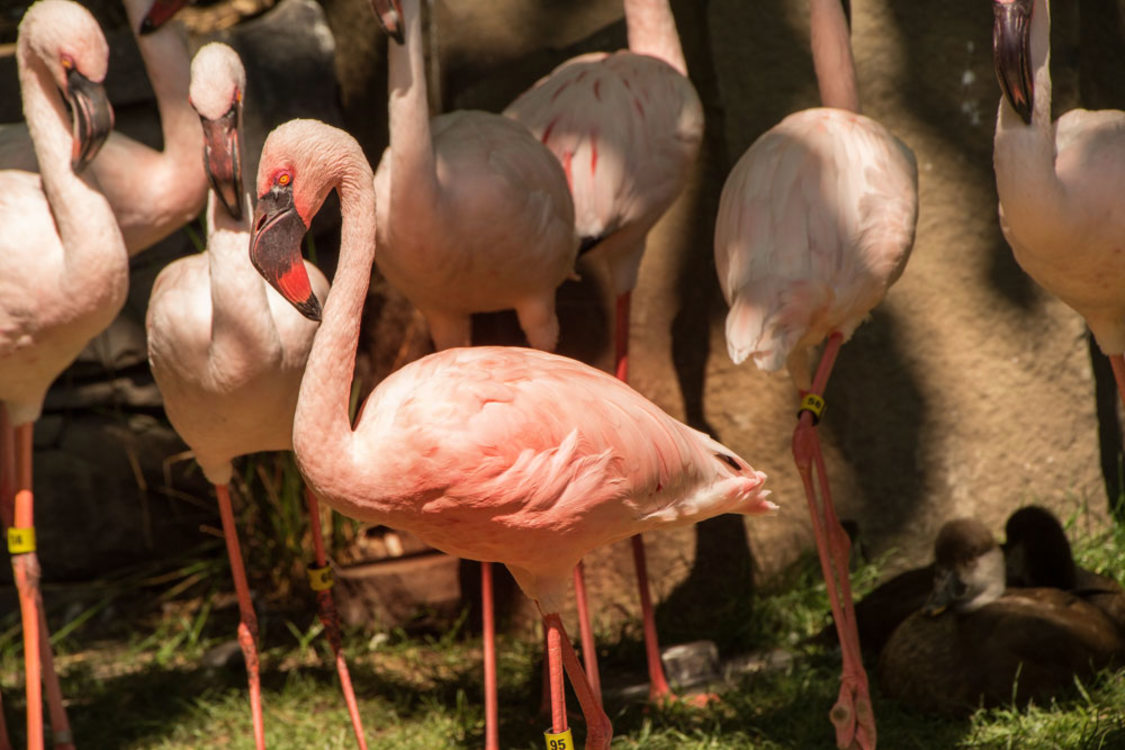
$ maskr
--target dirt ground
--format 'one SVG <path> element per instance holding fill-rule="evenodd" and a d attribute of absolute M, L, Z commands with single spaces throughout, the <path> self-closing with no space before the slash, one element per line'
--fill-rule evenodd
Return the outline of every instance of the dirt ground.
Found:
<path fill-rule="evenodd" d="M 915 151 L 920 173 L 921 207 L 915 249 L 903 277 L 843 351 L 827 393 L 828 408 L 822 427 L 834 497 L 842 516 L 857 520 L 868 553 L 891 553 L 896 565 L 924 560 L 937 527 L 951 516 L 974 513 L 998 529 L 1012 508 L 1035 501 L 1098 526 L 1107 518 L 1094 377 L 1083 321 L 1021 273 L 999 230 L 991 158 L 992 135 L 999 92 L 992 69 L 990 4 L 980 0 L 910 3 L 893 0 L 856 0 L 853 5 L 853 37 L 865 114 L 882 121 Z M 631 383 L 671 413 L 714 434 L 767 474 L 781 512 L 770 518 L 723 517 L 692 528 L 650 537 L 655 595 L 702 611 L 715 596 L 736 594 L 776 573 L 811 546 L 808 512 L 788 448 L 798 398 L 788 378 L 730 364 L 723 339 L 724 306 L 712 266 L 712 236 L 718 196 L 729 168 L 754 139 L 788 113 L 819 103 L 809 55 L 806 0 L 676 0 L 673 4 L 691 71 L 709 117 L 705 151 L 693 183 L 650 239 L 634 300 Z M 625 45 L 619 0 L 436 0 L 434 12 L 443 107 L 500 108 L 555 65 L 577 52 Z M 1114 0 L 1056 3 L 1053 60 L 1056 108 L 1124 106 L 1122 1 Z M 384 43 L 363 0 L 321 0 L 333 36 L 341 117 L 375 161 L 386 144 Z M 583 268 L 584 281 L 561 290 L 562 352 L 604 364 L 609 356 L 608 298 L 595 267 Z M 591 584 L 602 612 L 635 611 L 628 547 L 624 545 L 590 556 Z M 375 301 L 367 329 L 378 371 L 411 346 L 402 335 L 412 315 L 392 294 Z M 510 335 L 510 319 L 481 320 L 481 338 Z M 1114 410 L 1102 408 L 1108 445 L 1117 437 Z"/>

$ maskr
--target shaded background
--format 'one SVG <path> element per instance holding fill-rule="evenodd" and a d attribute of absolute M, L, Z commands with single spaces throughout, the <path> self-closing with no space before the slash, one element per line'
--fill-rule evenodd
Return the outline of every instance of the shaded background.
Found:
<path fill-rule="evenodd" d="M 885 123 L 916 152 L 920 175 L 920 213 L 915 251 L 901 280 L 843 351 L 829 387 L 821 433 L 840 515 L 856 520 L 867 553 L 887 555 L 892 569 L 928 559 L 932 534 L 949 517 L 974 513 L 997 530 L 1011 509 L 1034 501 L 1099 527 L 1120 490 L 1120 432 L 1112 376 L 1103 357 L 1091 351 L 1083 321 L 1021 273 L 999 230 L 990 153 L 999 92 L 991 66 L 992 4 L 979 0 L 926 3 L 862 0 L 853 3 L 853 35 L 864 113 Z M 788 378 L 730 364 L 722 335 L 725 310 L 712 265 L 712 234 L 719 193 L 730 166 L 755 138 L 791 111 L 817 105 L 804 0 L 674 0 L 674 8 L 692 76 L 704 103 L 708 120 L 704 150 L 692 184 L 651 236 L 633 306 L 631 383 L 669 412 L 718 437 L 766 473 L 781 511 L 772 518 L 720 517 L 694 527 L 649 536 L 650 568 L 667 642 L 708 635 L 716 608 L 739 600 L 812 548 L 808 514 L 788 449 L 798 398 Z M 48 580 L 84 580 L 120 565 L 193 543 L 201 526 L 218 526 L 208 487 L 191 462 L 167 460 L 185 449 L 166 424 L 145 360 L 142 317 L 153 277 L 170 259 L 195 249 L 182 231 L 136 259 L 129 301 L 120 319 L 55 386 L 36 432 L 41 557 Z M 295 116 L 314 116 L 344 126 L 358 138 L 374 164 L 386 145 L 385 43 L 364 0 L 286 0 L 262 15 L 273 0 L 237 0 L 203 5 L 185 14 L 194 47 L 216 36 L 236 45 L 249 69 L 246 105 L 247 175 L 253 175 L 261 142 L 271 126 Z M 555 65 L 579 52 L 625 46 L 625 32 L 618 0 L 435 0 L 431 33 L 435 108 L 500 109 Z M 1083 0 L 1054 8 L 1053 59 L 1056 113 L 1081 104 L 1092 108 L 1125 106 L 1122 0 Z M 392 368 L 429 350 L 423 322 L 395 292 L 376 282 L 367 308 L 358 377 L 368 389 Z M 121 129 L 158 146 L 159 126 L 138 55 L 115 0 L 84 0 L 107 29 L 114 52 L 109 82 Z M 610 357 L 608 297 L 598 269 L 586 263 L 582 280 L 560 289 L 561 351 L 604 366 Z M 586 564 L 597 615 L 603 627 L 637 613 L 629 548 L 624 544 L 592 554 Z M 385 597 L 406 597 L 413 572 L 407 564 L 393 583 L 363 587 L 371 566 L 354 570 L 352 619 L 404 617 Z M 12 47 L 0 47 L 0 121 L 20 119 Z M 339 217 L 327 209 L 315 227 L 317 261 L 331 274 Z M 482 316 L 475 329 L 479 341 L 509 341 L 516 329 L 510 315 Z M 456 562 L 436 574 L 428 557 L 424 576 L 441 583 L 439 599 L 456 601 Z M 9 43 L 26 3 L 1 0 L 0 42 Z"/>

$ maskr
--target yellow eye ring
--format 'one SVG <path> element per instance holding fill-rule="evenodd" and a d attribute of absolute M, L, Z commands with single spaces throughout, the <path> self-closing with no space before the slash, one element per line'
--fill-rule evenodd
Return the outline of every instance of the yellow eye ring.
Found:
<path fill-rule="evenodd" d="M 291 177 L 289 173 L 282 173 L 278 176 L 277 181 L 277 185 L 284 187 L 289 185 L 291 181 Z"/>

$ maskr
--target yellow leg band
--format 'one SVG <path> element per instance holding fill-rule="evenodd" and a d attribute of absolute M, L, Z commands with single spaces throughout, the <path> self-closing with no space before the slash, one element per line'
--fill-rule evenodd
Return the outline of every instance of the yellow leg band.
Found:
<path fill-rule="evenodd" d="M 812 393 L 808 393 L 802 398 L 800 408 L 797 413 L 798 419 L 803 412 L 809 412 L 812 416 L 812 421 L 814 425 L 818 424 L 826 404 L 824 399 L 820 396 Z"/>
<path fill-rule="evenodd" d="M 313 591 L 322 591 L 330 589 L 334 584 L 334 577 L 331 567 L 326 565 L 322 567 L 311 565 L 308 568 L 308 577 L 310 585 Z"/>
<path fill-rule="evenodd" d="M 32 527 L 10 527 L 8 530 L 8 549 L 10 554 L 14 555 L 31 553 L 36 551 L 36 540 L 35 529 Z"/>
<path fill-rule="evenodd" d="M 556 734 L 549 731 L 544 733 L 545 739 L 545 743 L 547 750 L 574 750 L 574 745 L 570 728 Z"/>

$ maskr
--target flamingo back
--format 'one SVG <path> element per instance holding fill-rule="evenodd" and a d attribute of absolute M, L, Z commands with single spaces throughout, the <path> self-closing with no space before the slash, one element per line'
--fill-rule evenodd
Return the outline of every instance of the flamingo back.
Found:
<path fill-rule="evenodd" d="M 510 563 L 543 579 L 564 577 L 587 551 L 649 529 L 695 522 L 722 513 L 760 513 L 773 508 L 761 486 L 766 477 L 723 445 L 677 421 L 618 379 L 572 359 L 513 346 L 450 349 L 418 360 L 388 377 L 371 395 L 356 433 L 373 458 L 362 481 L 363 497 L 344 499 L 348 514 L 408 529 L 434 546 L 461 557 Z"/>
<path fill-rule="evenodd" d="M 651 56 L 622 51 L 584 55 L 568 60 L 513 102 L 503 113 L 525 124 L 556 156 L 564 167 L 574 200 L 577 232 L 584 240 L 607 240 L 602 245 L 620 292 L 633 288 L 640 257 L 628 254 L 680 194 L 698 154 L 704 125 L 702 106 L 692 84 L 668 63 Z M 608 240 L 616 233 L 623 235 L 624 243 Z"/>
<path fill-rule="evenodd" d="M 726 326 L 729 355 L 738 364 L 750 356 L 763 370 L 776 371 L 785 363 L 803 388 L 809 373 L 796 371 L 795 362 L 803 364 L 806 351 L 836 330 L 848 338 L 901 274 L 912 246 L 917 215 L 917 170 L 912 152 L 879 123 L 849 111 L 818 107 L 792 114 L 757 140 L 733 168 L 722 193 L 715 234 L 715 261 L 723 293 L 731 307 Z"/>

